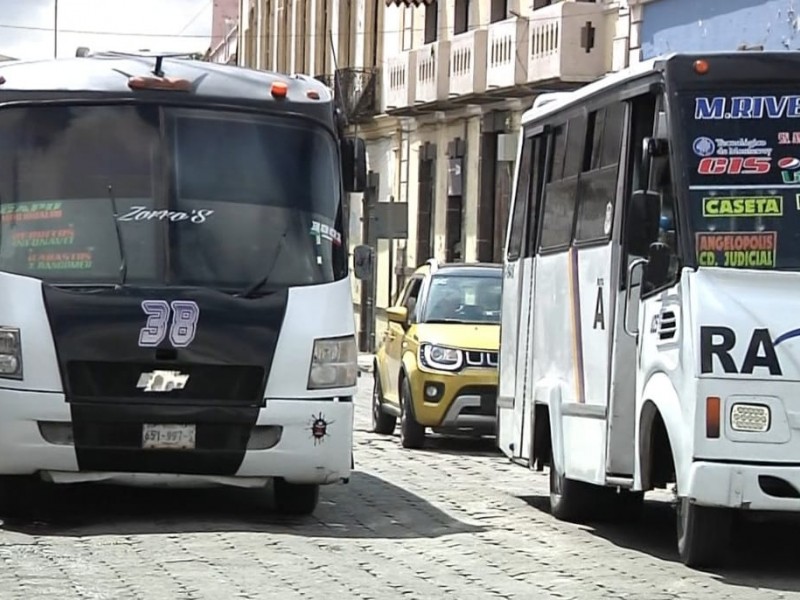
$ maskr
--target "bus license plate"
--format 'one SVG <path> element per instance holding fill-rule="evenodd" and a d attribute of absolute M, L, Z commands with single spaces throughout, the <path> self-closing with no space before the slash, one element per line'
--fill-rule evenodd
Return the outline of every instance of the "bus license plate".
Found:
<path fill-rule="evenodd" d="M 195 449 L 196 426 L 192 424 L 188 425 L 168 424 L 144 424 L 142 434 L 142 449 Z"/>

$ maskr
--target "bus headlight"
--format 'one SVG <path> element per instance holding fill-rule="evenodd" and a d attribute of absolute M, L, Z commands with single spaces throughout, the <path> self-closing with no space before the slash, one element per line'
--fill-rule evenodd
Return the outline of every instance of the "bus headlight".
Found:
<path fill-rule="evenodd" d="M 732 405 L 730 416 L 731 428 L 736 431 L 760 433 L 770 430 L 771 418 L 770 410 L 768 406 L 760 404 L 751 404 L 737 403 Z"/>
<path fill-rule="evenodd" d="M 421 346 L 420 357 L 420 363 L 424 368 L 446 371 L 458 371 L 463 366 L 463 353 L 461 350 L 432 344 L 425 344 Z"/>
<path fill-rule="evenodd" d="M 0 327 L 0 378 L 22 379 L 22 363 L 20 339 L 20 333 L 19 329 L 7 327 Z"/>
<path fill-rule="evenodd" d="M 357 384 L 358 369 L 357 356 L 357 348 L 354 335 L 340 338 L 316 339 L 314 343 L 307 389 L 320 389 L 346 387 L 351 387 Z"/>

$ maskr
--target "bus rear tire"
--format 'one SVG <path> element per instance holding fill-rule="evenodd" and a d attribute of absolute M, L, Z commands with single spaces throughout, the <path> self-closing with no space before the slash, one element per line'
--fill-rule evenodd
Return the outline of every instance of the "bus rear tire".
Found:
<path fill-rule="evenodd" d="M 600 494 L 595 492 L 602 491 L 587 483 L 568 479 L 559 472 L 551 460 L 549 471 L 550 504 L 551 514 L 558 520 L 578 523 L 586 520 L 592 516 L 596 507 L 596 501 L 600 500 Z"/>
<path fill-rule="evenodd" d="M 414 416 L 413 409 L 413 403 L 410 386 L 408 382 L 407 378 L 403 378 L 401 385 L 401 405 L 400 428 L 400 439 L 402 448 L 418 449 L 423 447 L 425 439 L 425 427 L 417 422 Z"/>
<path fill-rule="evenodd" d="M 382 405 L 383 401 L 382 386 L 381 388 L 380 377 L 376 368 L 374 371 L 374 381 L 372 403 L 372 432 L 383 435 L 390 435 L 394 432 L 396 425 L 396 417 L 383 411 Z"/>
<path fill-rule="evenodd" d="M 319 496 L 319 484 L 298 484 L 290 483 L 281 477 L 274 480 L 274 496 L 275 506 L 278 512 L 288 515 L 301 516 L 307 516 L 312 514 L 315 510 L 318 504 Z"/>
<path fill-rule="evenodd" d="M 687 497 L 679 497 L 676 511 L 678 551 L 681 560 L 686 566 L 694 568 L 702 568 L 722 566 L 727 560 L 730 546 L 733 523 L 733 513 L 731 509 L 701 506 L 691 503 Z"/>

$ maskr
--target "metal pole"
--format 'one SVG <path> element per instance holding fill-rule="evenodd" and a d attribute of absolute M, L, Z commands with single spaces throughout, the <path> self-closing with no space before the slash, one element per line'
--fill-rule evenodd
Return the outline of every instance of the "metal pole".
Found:
<path fill-rule="evenodd" d="M 54 58 L 57 58 L 58 40 L 58 0 L 54 0 Z"/>

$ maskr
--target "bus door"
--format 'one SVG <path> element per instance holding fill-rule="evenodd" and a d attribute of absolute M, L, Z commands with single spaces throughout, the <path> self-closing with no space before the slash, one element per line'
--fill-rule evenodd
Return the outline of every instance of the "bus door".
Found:
<path fill-rule="evenodd" d="M 504 269 L 501 315 L 501 334 L 499 363 L 498 424 L 497 443 L 502 452 L 512 458 L 522 458 L 522 437 L 525 397 L 525 365 L 529 363 L 523 351 L 526 337 L 529 333 L 529 307 L 532 296 L 533 268 L 533 253 L 527 251 L 525 240 L 529 237 L 529 221 L 536 212 L 537 206 L 531 200 L 532 181 L 536 180 L 532 172 L 544 152 L 538 139 L 527 135 L 523 141 L 518 161 L 515 193 L 509 221 Z"/>
<path fill-rule="evenodd" d="M 630 251 L 628 239 L 642 227 L 642 223 L 626 222 L 626 202 L 621 201 L 615 223 L 615 238 L 623 242 L 615 247 L 619 250 L 614 288 L 616 292 L 615 326 L 613 334 L 612 369 L 606 455 L 606 476 L 632 480 L 634 469 L 635 447 L 635 427 L 636 369 L 638 352 L 637 339 L 625 331 L 633 331 L 640 327 L 639 308 L 641 268 L 633 269 L 630 298 L 626 301 L 626 285 L 629 265 L 634 261 L 644 257 Z M 660 107 L 660 98 L 651 94 L 647 94 L 631 99 L 626 139 L 626 160 L 620 164 L 625 166 L 617 198 L 628 200 L 632 191 L 645 185 L 646 176 L 641 172 L 643 139 L 653 135 L 656 127 L 656 109 Z"/>

